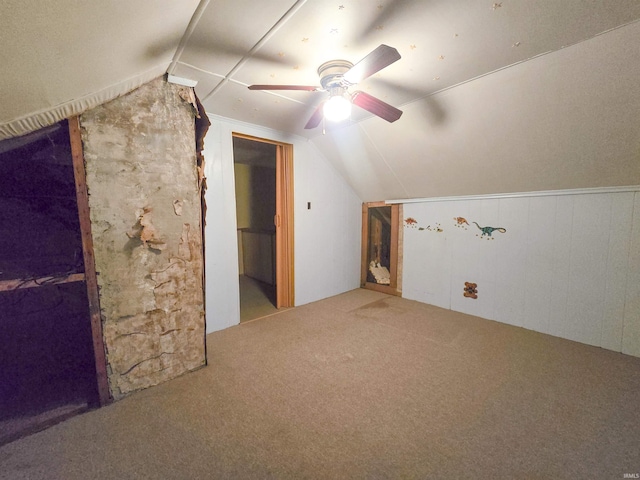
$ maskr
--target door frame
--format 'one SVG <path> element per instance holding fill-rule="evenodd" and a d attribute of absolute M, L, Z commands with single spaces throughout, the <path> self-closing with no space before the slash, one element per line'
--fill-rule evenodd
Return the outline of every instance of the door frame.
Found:
<path fill-rule="evenodd" d="M 293 145 L 264 138 L 257 137 L 236 132 L 232 132 L 232 137 L 241 138 L 259 142 L 271 144 L 276 146 L 276 210 L 274 218 L 274 224 L 276 228 L 276 258 L 275 262 L 276 292 L 276 308 L 293 307 L 295 302 L 294 275 L 294 187 L 293 164 Z"/>
<path fill-rule="evenodd" d="M 388 204 L 383 201 L 379 202 L 366 202 L 362 204 L 362 226 L 361 259 L 361 287 L 372 290 L 397 296 L 402 296 L 402 246 L 403 236 L 402 223 L 400 220 L 402 216 L 402 204 Z M 390 285 L 382 285 L 367 281 L 368 264 L 369 214 L 369 209 L 377 207 L 391 207 L 391 224 L 390 281 Z"/>

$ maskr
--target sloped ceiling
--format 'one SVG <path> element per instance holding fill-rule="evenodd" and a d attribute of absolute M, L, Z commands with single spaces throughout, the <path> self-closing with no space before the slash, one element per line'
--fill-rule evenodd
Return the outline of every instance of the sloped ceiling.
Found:
<path fill-rule="evenodd" d="M 599 0 L 343 0 L 197 1 L 142 0 L 134 2 L 108 1 L 90 4 L 71 0 L 51 2 L 5 0 L 0 7 L 3 64 L 1 124 L 101 91 L 160 71 L 199 81 L 195 89 L 208 112 L 308 138 L 347 179 L 363 200 L 508 192 L 617 185 L 640 184 L 640 137 L 637 120 L 640 109 L 640 2 L 633 0 L 606 2 Z M 344 59 L 355 63 L 382 43 L 396 48 L 403 58 L 360 83 L 356 87 L 405 111 L 396 123 L 388 123 L 357 108 L 346 122 L 305 131 L 304 124 L 327 93 L 292 91 L 248 91 L 248 84 L 319 84 L 317 66 L 331 59 Z"/>
<path fill-rule="evenodd" d="M 120 94 L 156 77 L 162 75 L 170 63 L 179 42 L 198 4 L 197 0 L 174 1 L 170 0 L 137 0 L 133 2 L 115 1 L 87 2 L 75 0 L 43 1 L 35 0 L 1 0 L 0 5 L 0 63 L 3 67 L 0 92 L 0 135 L 8 136 L 2 125 L 34 114 L 53 110 L 74 101 L 89 100 L 96 96 L 108 101 L 110 90 Z M 158 38 L 174 44 L 171 49 L 160 51 L 156 49 Z"/>

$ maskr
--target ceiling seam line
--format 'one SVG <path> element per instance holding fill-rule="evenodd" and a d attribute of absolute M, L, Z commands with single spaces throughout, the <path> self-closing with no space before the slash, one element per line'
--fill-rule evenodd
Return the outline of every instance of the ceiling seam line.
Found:
<path fill-rule="evenodd" d="M 200 1 L 189 22 L 175 52 L 172 60 L 167 71 L 168 74 L 173 74 L 177 64 L 191 36 L 210 2 L 210 0 L 200 0 Z"/>
<path fill-rule="evenodd" d="M 373 147 L 385 164 L 402 188 L 407 196 L 409 196 L 409 193 L 402 181 L 398 177 L 395 171 L 391 167 L 386 160 L 386 158 L 382 154 L 375 143 L 360 122 L 358 122 L 358 126 L 360 129 L 370 142 Z"/>
<path fill-rule="evenodd" d="M 200 68 L 188 63 L 181 61 L 177 61 L 176 64 L 180 64 L 181 65 L 195 70 L 212 76 L 218 78 L 224 78 L 224 76 L 223 75 L 214 73 L 204 69 Z"/>
<path fill-rule="evenodd" d="M 564 45 L 555 50 L 550 50 L 519 61 L 482 74 L 477 76 L 443 88 L 399 105 L 399 107 L 404 107 L 438 94 L 472 82 L 493 74 L 519 65 L 559 51 L 588 41 L 611 32 L 634 24 L 640 22 L 640 20 L 636 20 L 617 26 L 596 34 L 588 38 Z"/>
<path fill-rule="evenodd" d="M 185 62 L 179 61 L 177 63 L 181 65 L 198 71 L 205 74 L 221 79 L 225 78 L 224 76 L 205 70 Z M 270 94 L 283 99 L 296 103 L 303 105 L 306 105 L 306 103 L 274 92 L 269 91 L 265 91 L 265 93 Z M 246 87 L 250 86 L 249 85 L 234 79 L 228 79 L 229 82 L 237 84 Z"/>
<path fill-rule="evenodd" d="M 294 4 L 265 34 L 241 59 L 228 73 L 221 82 L 212 89 L 208 94 L 203 97 L 202 102 L 206 101 L 218 91 L 229 80 L 231 76 L 235 74 L 252 56 L 255 53 L 300 9 L 308 0 L 297 0 Z"/>

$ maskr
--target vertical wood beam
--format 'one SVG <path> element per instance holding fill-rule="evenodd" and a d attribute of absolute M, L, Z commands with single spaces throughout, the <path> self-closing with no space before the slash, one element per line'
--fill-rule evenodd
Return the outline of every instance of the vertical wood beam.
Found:
<path fill-rule="evenodd" d="M 391 205 L 391 236 L 390 243 L 391 241 L 390 250 L 390 287 L 398 293 L 398 251 L 399 229 L 399 205 Z"/>
<path fill-rule="evenodd" d="M 396 250 L 396 289 L 401 295 L 403 288 L 403 284 L 402 280 L 403 276 L 403 257 L 404 235 L 404 221 L 403 206 L 402 204 L 398 204 L 395 227 L 394 227 L 397 233 Z"/>
<path fill-rule="evenodd" d="M 101 406 L 110 403 L 112 399 L 109 390 L 106 366 L 106 362 L 99 302 L 99 297 L 91 228 L 87 185 L 79 120 L 79 116 L 73 116 L 68 121 L 78 210 L 82 242 L 85 276 L 87 291 L 95 364 L 97 384 L 98 401 Z"/>
<path fill-rule="evenodd" d="M 367 282 L 368 259 L 367 251 L 368 253 L 368 207 L 367 203 L 362 203 L 362 222 L 361 251 L 361 287 L 365 287 Z"/>

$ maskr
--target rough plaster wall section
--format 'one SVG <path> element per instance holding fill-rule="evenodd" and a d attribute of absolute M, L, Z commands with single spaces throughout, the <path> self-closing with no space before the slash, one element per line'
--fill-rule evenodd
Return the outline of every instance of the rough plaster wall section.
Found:
<path fill-rule="evenodd" d="M 193 106 L 181 98 L 181 87 L 157 79 L 131 93 L 83 114 L 81 122 L 93 236 L 110 387 L 115 399 L 130 392 L 160 383 L 204 364 L 204 315 L 202 277 L 202 246 L 199 186 L 197 181 Z"/>

